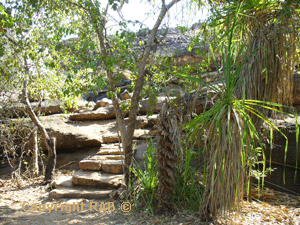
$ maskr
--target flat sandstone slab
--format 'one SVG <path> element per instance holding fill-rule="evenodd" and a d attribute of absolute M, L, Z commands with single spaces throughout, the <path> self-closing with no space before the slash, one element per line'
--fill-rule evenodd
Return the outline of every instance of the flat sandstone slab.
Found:
<path fill-rule="evenodd" d="M 73 187 L 72 178 L 72 176 L 64 175 L 65 176 L 61 176 L 53 181 L 53 185 L 55 188 L 66 187 Z"/>
<path fill-rule="evenodd" d="M 74 173 L 72 181 L 74 185 L 88 186 L 92 186 L 101 188 L 105 189 L 112 188 L 119 188 L 124 182 L 124 175 L 119 175 L 103 173 L 99 172 L 87 171 L 79 170 Z"/>
<path fill-rule="evenodd" d="M 119 144 L 122 150 L 122 143 L 111 143 L 109 144 L 103 144 L 102 143 L 101 148 L 106 149 L 111 149 L 112 148 L 119 149 Z"/>
<path fill-rule="evenodd" d="M 74 114 L 70 115 L 70 120 L 76 121 L 91 120 L 104 120 L 113 119 L 115 118 L 115 114 L 114 109 L 112 105 L 108 105 L 110 106 L 98 108 L 96 111 L 92 111 L 81 113 Z"/>
<path fill-rule="evenodd" d="M 103 160 L 105 161 L 101 161 L 101 167 L 103 168 L 101 168 L 103 172 L 107 173 L 116 174 L 123 174 L 123 168 L 124 160 Z"/>
<path fill-rule="evenodd" d="M 117 132 L 107 132 L 102 135 L 102 143 L 108 144 L 111 143 L 117 143 L 119 142 L 119 138 Z M 146 136 L 148 136 L 149 130 L 150 129 L 135 129 L 134 132 L 133 138 L 136 139 L 142 139 Z"/>
<path fill-rule="evenodd" d="M 84 189 L 76 188 L 72 187 L 74 188 L 63 188 L 53 189 L 49 194 L 49 199 L 69 198 L 76 199 L 80 198 L 89 199 L 102 199 L 109 198 L 110 194 L 111 194 L 112 190 L 108 190 L 90 189 Z"/>
<path fill-rule="evenodd" d="M 101 169 L 101 162 L 97 160 L 94 160 L 88 159 L 86 160 L 81 160 L 79 163 L 79 167 L 83 170 L 87 170 L 100 171 Z"/>
<path fill-rule="evenodd" d="M 112 155 L 96 155 L 88 159 L 91 160 L 121 160 L 123 159 L 124 161 L 124 156 L 122 155 L 114 155 L 110 154 Z"/>
<path fill-rule="evenodd" d="M 98 153 L 97 151 L 97 155 L 121 155 L 122 152 L 122 154 L 124 153 L 122 150 L 121 153 L 119 149 L 112 149 L 114 148 L 108 149 L 102 149 L 102 147 Z"/>

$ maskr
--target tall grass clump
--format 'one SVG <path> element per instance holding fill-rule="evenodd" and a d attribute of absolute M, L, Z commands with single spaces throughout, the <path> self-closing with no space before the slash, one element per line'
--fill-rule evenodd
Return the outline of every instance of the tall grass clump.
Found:
<path fill-rule="evenodd" d="M 131 167 L 129 171 L 133 174 L 134 178 L 134 182 L 131 187 L 130 196 L 134 202 L 134 206 L 138 208 L 145 208 L 153 213 L 152 204 L 155 199 L 155 193 L 157 189 L 158 182 L 157 159 L 156 161 L 157 153 L 157 147 L 150 138 L 147 142 L 147 148 L 146 155 L 143 156 L 144 160 L 142 166 L 135 162 L 135 166 Z"/>
<path fill-rule="evenodd" d="M 178 163 L 177 170 L 176 185 L 175 183 L 174 192 L 172 196 L 177 206 L 179 206 L 180 210 L 187 209 L 191 212 L 198 213 L 199 205 L 201 204 L 203 193 L 203 182 L 202 184 L 203 174 L 197 169 L 202 166 L 200 162 L 198 165 L 191 165 L 195 159 L 201 158 L 200 151 L 196 151 L 195 146 L 191 146 L 186 143 L 181 143 L 179 151 L 184 154 L 183 157 L 183 161 Z"/>
<path fill-rule="evenodd" d="M 235 42 L 233 38 L 236 29 L 239 25 L 238 20 L 239 11 L 237 10 L 233 23 L 228 36 L 228 40 L 222 44 L 222 63 L 224 74 L 222 77 L 220 72 L 218 72 L 221 84 L 213 85 L 204 81 L 200 78 L 196 78 L 188 75 L 178 74 L 179 76 L 205 85 L 216 92 L 219 98 L 214 104 L 212 108 L 196 117 L 185 126 L 192 141 L 199 137 L 204 141 L 203 152 L 204 156 L 203 173 L 203 181 L 204 189 L 200 207 L 200 211 L 206 219 L 214 217 L 221 213 L 230 212 L 238 207 L 243 195 L 243 191 L 246 183 L 248 196 L 249 196 L 250 178 L 254 163 L 258 163 L 259 153 L 258 149 L 261 149 L 263 169 L 265 171 L 265 158 L 263 145 L 260 140 L 260 136 L 252 119 L 253 115 L 270 126 L 270 130 L 275 129 L 279 132 L 286 138 L 284 134 L 262 113 L 258 110 L 264 111 L 266 109 L 284 113 L 278 109 L 285 106 L 279 104 L 257 100 L 253 100 L 245 99 L 245 91 L 249 85 L 240 76 L 243 67 L 251 56 L 247 56 L 245 46 Z M 235 89 L 242 84 L 244 91 L 242 99 L 238 99 L 235 95 Z M 217 65 L 215 58 L 214 63 Z M 212 47 L 211 50 L 213 56 Z"/>

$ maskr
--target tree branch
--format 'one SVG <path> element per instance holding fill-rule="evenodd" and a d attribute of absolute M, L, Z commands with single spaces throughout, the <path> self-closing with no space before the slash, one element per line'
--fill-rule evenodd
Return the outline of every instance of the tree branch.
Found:
<path fill-rule="evenodd" d="M 23 87 L 23 101 L 27 108 L 27 111 L 32 121 L 38 128 L 40 130 L 46 145 L 46 147 L 48 151 L 48 159 L 46 167 L 44 182 L 45 184 L 51 182 L 53 178 L 55 168 L 56 160 L 55 139 L 50 139 L 50 138 L 45 128 L 39 120 L 35 113 L 34 112 L 29 101 L 27 90 L 28 81 L 27 74 L 30 78 L 30 71 L 29 66 L 27 60 L 27 56 L 25 53 L 24 58 L 24 65 L 25 73 Z M 18 47 L 21 48 L 21 46 L 14 40 L 10 37 L 8 35 L 4 34 L 13 45 Z"/>
<path fill-rule="evenodd" d="M 127 128 L 127 134 L 126 139 L 133 137 L 134 130 L 136 117 L 137 115 L 139 99 L 141 94 L 141 92 L 144 82 L 145 71 L 145 67 L 151 51 L 156 35 L 158 29 L 160 25 L 168 10 L 176 3 L 180 1 L 181 0 L 174 0 L 166 6 L 161 9 L 160 13 L 156 22 L 153 28 L 149 34 L 147 44 L 145 48 L 144 54 L 142 58 L 140 64 L 139 62 L 138 73 L 135 88 L 133 94 L 130 112 L 129 115 L 129 122 Z"/>
<path fill-rule="evenodd" d="M 103 32 L 105 24 L 105 19 L 102 15 L 94 15 L 94 12 L 90 11 L 92 10 L 90 8 L 89 14 L 91 18 L 91 22 L 92 22 L 96 32 L 100 45 L 101 51 L 103 55 L 103 61 L 106 68 L 108 79 L 109 84 L 113 93 L 116 93 L 116 89 L 114 81 L 114 77 L 112 73 L 108 67 L 109 66 L 107 63 L 108 55 L 107 50 L 105 44 Z M 125 142 L 126 132 L 126 125 L 125 123 L 123 114 L 118 101 L 114 95 L 111 96 L 111 97 L 116 114 L 116 117 L 120 132 L 121 132 L 121 136 L 122 142 L 123 144 Z M 97 16 L 101 18 L 100 23 L 101 23 L 100 28 L 98 27 L 97 20 Z M 107 16 L 106 15 L 108 11 L 109 3 L 108 3 L 106 7 L 104 16 Z"/>
<path fill-rule="evenodd" d="M 68 4 L 69 2 L 70 4 L 82 9 L 86 11 L 89 11 L 88 8 L 84 7 L 84 6 L 77 3 L 73 2 L 69 0 L 67 0 Z"/>
<path fill-rule="evenodd" d="M 153 28 L 149 34 L 147 44 L 145 48 L 143 56 L 139 64 L 137 77 L 133 94 L 131 101 L 131 105 L 129 113 L 129 119 L 126 132 L 126 138 L 127 142 L 125 142 L 123 146 L 125 153 L 125 181 L 127 185 L 129 182 L 129 168 L 128 168 L 131 163 L 133 154 L 132 147 L 132 141 L 134 133 L 137 114 L 138 112 L 139 102 L 144 82 L 145 73 L 145 69 L 157 32 L 160 25 L 168 10 L 176 3 L 181 0 L 174 0 L 164 7 L 164 0 L 163 2 L 163 6 L 158 17 L 156 22 Z"/>

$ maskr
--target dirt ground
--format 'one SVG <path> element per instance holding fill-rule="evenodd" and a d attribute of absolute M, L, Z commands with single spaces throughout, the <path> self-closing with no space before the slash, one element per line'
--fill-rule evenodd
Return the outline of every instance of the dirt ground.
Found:
<path fill-rule="evenodd" d="M 122 212 L 121 207 L 121 202 L 116 200 L 112 201 L 77 199 L 48 200 L 48 190 L 46 186 L 41 186 L 42 177 L 34 179 L 23 180 L 18 183 L 8 177 L 2 177 L 0 183 L 0 224 L 96 224 L 190 224 L 291 224 L 300 225 L 300 198 L 282 193 L 278 193 L 271 190 L 266 195 L 267 200 L 263 202 L 256 200 L 248 204 L 245 202 L 240 212 L 227 217 L 219 218 L 215 221 L 207 223 L 203 223 L 196 215 L 186 212 L 178 212 L 173 215 L 152 215 L 148 212 L 144 211 L 138 211 L 134 209 L 128 212 Z M 102 204 L 111 211 L 98 211 Z M 61 174 L 59 171 L 56 176 Z M 57 207 L 55 212 L 55 203 Z M 63 208 L 60 204 L 64 204 Z"/>
<path fill-rule="evenodd" d="M 133 208 L 128 212 L 124 212 L 122 210 L 128 211 L 128 207 L 124 207 L 121 200 L 104 200 L 68 199 L 52 200 L 48 199 L 49 190 L 47 186 L 40 185 L 44 177 L 17 181 L 12 179 L 10 175 L 1 173 L 0 176 L 0 224 L 41 224 L 45 225 L 50 224 L 157 224 L 180 224 L 182 225 L 193 224 L 285 224 L 300 225 L 300 196 L 295 196 L 284 193 L 274 191 L 271 189 L 265 189 L 263 201 L 257 199 L 257 191 L 254 191 L 253 196 L 254 201 L 250 203 L 243 202 L 241 210 L 229 216 L 223 216 L 212 222 L 201 222 L 198 216 L 190 212 L 178 210 L 177 213 L 170 215 L 152 215 L 150 212 L 137 210 Z M 66 174 L 72 174 L 73 171 L 78 169 L 78 162 L 87 155 L 92 154 L 94 150 L 77 152 L 70 154 L 67 153 L 58 155 L 56 177 Z M 98 211 L 102 206 L 107 208 L 111 211 Z"/>
<path fill-rule="evenodd" d="M 10 179 L 1 179 L 2 186 L 0 189 L 0 224 L 85 224 L 194 224 L 196 218 L 197 224 L 202 224 L 198 218 L 190 217 L 181 213 L 177 215 L 167 217 L 165 216 L 152 216 L 145 212 L 139 212 L 135 210 L 124 213 L 121 209 L 121 205 L 120 201 L 75 199 L 71 199 L 49 200 L 47 187 L 40 185 L 42 178 L 21 181 L 18 188 L 18 184 Z M 102 203 L 104 203 L 105 207 L 112 211 L 98 211 Z M 48 208 L 44 207 L 39 208 L 41 204 L 48 205 Z M 57 209 L 55 212 L 55 203 L 57 205 Z M 59 204 L 65 204 L 63 208 Z M 75 208 L 72 207 L 74 203 Z"/>

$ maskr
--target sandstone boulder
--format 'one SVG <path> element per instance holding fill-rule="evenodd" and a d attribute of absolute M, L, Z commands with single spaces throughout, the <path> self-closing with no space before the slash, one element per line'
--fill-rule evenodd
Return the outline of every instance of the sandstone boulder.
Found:
<path fill-rule="evenodd" d="M 92 186 L 101 188 L 105 189 L 112 188 L 119 188 L 124 182 L 124 175 L 115 175 L 97 172 L 89 171 L 76 171 L 73 176 L 72 181 L 74 185 L 88 186 Z"/>
<path fill-rule="evenodd" d="M 102 143 L 119 143 L 116 122 L 115 120 L 103 120 L 95 121 L 91 120 L 79 121 L 72 121 L 68 118 L 72 115 L 56 114 L 57 115 L 46 116 L 40 117 L 42 123 L 45 127 L 48 132 L 50 137 L 56 137 L 56 146 L 57 150 L 64 149 L 74 149 L 83 148 L 100 147 Z M 134 133 L 134 139 L 139 139 L 149 132 L 149 129 L 136 129 Z M 45 149 L 44 143 L 41 148 Z"/>
<path fill-rule="evenodd" d="M 92 160 L 86 159 L 88 160 L 81 160 L 79 163 L 79 167 L 83 170 L 87 170 L 100 171 L 101 169 L 101 162 L 98 160 Z"/>
<path fill-rule="evenodd" d="M 142 143 L 136 146 L 134 157 L 134 158 L 139 164 L 143 164 L 144 160 L 144 157 L 146 157 L 147 147 L 147 143 L 145 142 Z"/>
<path fill-rule="evenodd" d="M 128 91 L 126 89 L 125 91 L 121 93 L 119 97 L 120 97 L 120 100 L 124 100 L 131 99 L 131 96 L 130 96 Z"/>
<path fill-rule="evenodd" d="M 100 100 L 96 102 L 96 103 L 93 110 L 96 110 L 101 107 L 105 107 L 109 105 L 112 105 L 112 100 L 107 98 L 104 98 Z"/>
<path fill-rule="evenodd" d="M 104 199 L 109 197 L 112 192 L 112 190 L 100 190 L 97 188 L 91 188 L 87 189 L 86 187 L 78 188 L 70 188 L 66 187 L 68 188 L 61 188 L 52 190 L 49 194 L 49 199 L 59 199 L 63 198 L 80 199 Z"/>
<path fill-rule="evenodd" d="M 141 100 L 139 104 L 142 106 L 139 109 L 140 114 L 145 115 L 146 115 L 150 108 L 153 112 L 154 113 L 159 113 L 164 102 L 167 98 L 168 97 L 163 96 L 159 96 L 155 105 L 154 106 L 149 103 L 148 99 L 145 99 Z M 175 99 L 175 97 L 170 98 L 173 99 Z"/>
<path fill-rule="evenodd" d="M 107 120 L 116 118 L 113 105 L 111 104 L 110 104 L 105 107 L 100 107 L 99 105 L 103 103 L 100 101 L 98 106 L 101 108 L 94 107 L 98 109 L 94 111 L 92 111 L 92 110 L 80 113 L 75 113 L 69 116 L 70 120 L 76 121 L 91 120 Z M 150 105 L 147 99 L 141 100 L 139 104 L 141 105 L 140 110 L 139 108 L 139 113 L 143 115 L 146 115 L 150 108 L 155 113 L 159 112 L 166 98 L 165 96 L 160 96 L 162 97 L 158 97 L 156 105 L 154 107 Z M 174 97 L 170 98 L 174 100 Z M 123 101 L 124 104 L 127 101 Z M 129 101 L 131 100 L 126 100 Z M 126 111 L 125 114 L 126 116 Z"/>
<path fill-rule="evenodd" d="M 123 174 L 123 172 L 124 160 L 104 160 L 100 162 L 102 163 L 101 164 L 102 168 L 101 168 L 104 173 L 115 174 Z"/>
<path fill-rule="evenodd" d="M 0 111 L 0 114 L 4 116 L 9 116 L 14 118 L 19 117 L 26 116 L 27 112 L 27 110 L 25 104 L 21 103 L 15 103 L 13 104 L 4 106 Z M 56 114 L 61 113 L 63 112 L 62 101 L 54 100 L 56 101 L 50 100 L 46 100 L 41 103 L 41 114 L 46 115 Z M 37 108 L 39 103 L 37 102 L 32 102 L 31 105 L 33 109 L 37 112 L 38 110 Z"/>
<path fill-rule="evenodd" d="M 106 107 L 101 107 L 94 111 L 90 111 L 82 113 L 78 113 L 70 115 L 69 119 L 74 121 L 93 120 L 106 120 L 115 118 L 115 114 L 113 105 L 109 105 Z"/>
<path fill-rule="evenodd" d="M 100 147 L 101 145 L 101 136 L 100 132 L 96 132 L 100 125 L 88 123 L 83 124 L 69 123 L 68 117 L 67 115 L 57 114 L 58 115 L 45 116 L 40 118 L 42 123 L 45 127 L 50 137 L 56 137 L 56 150 L 65 149 L 75 149 L 79 148 Z M 46 147 L 42 144 L 43 150 Z"/>

